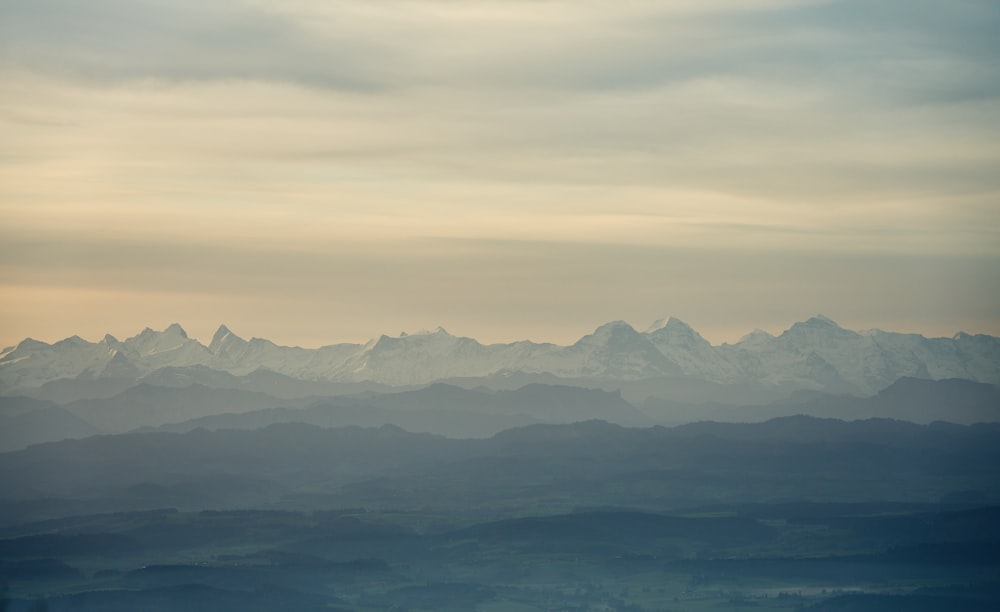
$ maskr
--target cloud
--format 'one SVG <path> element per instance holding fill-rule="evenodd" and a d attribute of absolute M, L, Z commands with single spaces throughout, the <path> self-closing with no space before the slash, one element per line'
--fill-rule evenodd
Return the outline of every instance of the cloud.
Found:
<path fill-rule="evenodd" d="M 96 80 L 147 79 L 183 80 L 230 79 L 268 80 L 339 89 L 412 87 L 597 90 L 602 91 L 655 87 L 695 78 L 745 76 L 773 80 L 794 77 L 805 81 L 896 76 L 925 62 L 976 65 L 980 71 L 991 67 L 999 49 L 993 35 L 1000 11 L 987 2 L 970 0 L 944 5 L 928 1 L 742 2 L 525 2 L 416 0 L 367 2 L 244 2 L 233 0 L 208 4 L 184 0 L 94 0 L 85 4 L 68 0 L 7 0 L 0 34 L 6 63 Z M 937 80 L 957 81 L 954 71 L 938 75 Z M 933 91 L 935 79 L 919 83 L 907 82 Z M 872 73 L 872 66 L 891 68 L 894 74 Z"/>
<path fill-rule="evenodd" d="M 1000 157 L 996 27 L 1000 10 L 991 2 L 727 0 L 696 1 L 434 0 L 321 1 L 7 0 L 0 26 L 0 261 L 7 284 L 38 291 L 105 291 L 107 295 L 205 295 L 204 301 L 277 300 L 303 308 L 317 295 L 330 308 L 337 290 L 317 287 L 317 279 L 337 278 L 355 309 L 388 298 L 383 287 L 407 287 L 410 312 L 428 314 L 437 308 L 502 314 L 505 304 L 521 317 L 581 329 L 581 318 L 563 323 L 568 304 L 594 303 L 585 319 L 657 316 L 629 304 L 676 301 L 691 310 L 778 309 L 772 296 L 809 288 L 794 306 L 812 314 L 837 292 L 880 291 L 879 278 L 890 275 L 954 293 L 983 319 L 984 301 L 1000 284 L 983 261 L 994 262 L 1000 243 L 997 209 Z M 956 274 L 962 259 L 976 280 L 954 284 L 943 274 L 903 274 L 900 257 Z M 905 312 L 902 279 L 873 310 Z M 758 288 L 753 306 L 730 287 Z M 468 285 L 477 295 L 453 297 Z M 928 301 L 932 288 L 912 290 Z M 26 297 L 17 308 L 38 307 Z"/>
<path fill-rule="evenodd" d="M 233 0 L 208 4 L 183 0 L 169 2 L 150 0 L 96 0 L 84 3 L 67 0 L 7 0 L 0 35 L 6 65 L 100 83 L 145 80 L 187 81 L 222 80 L 269 80 L 349 90 L 377 87 L 378 67 L 393 65 L 389 46 L 352 34 L 348 26 L 320 36 L 275 13 Z"/>

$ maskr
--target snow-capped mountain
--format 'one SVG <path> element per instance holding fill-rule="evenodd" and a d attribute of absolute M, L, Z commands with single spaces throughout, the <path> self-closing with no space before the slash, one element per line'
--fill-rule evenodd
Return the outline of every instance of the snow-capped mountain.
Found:
<path fill-rule="evenodd" d="M 523 369 L 535 372 L 544 372 L 572 378 L 586 377 L 631 380 L 668 375 L 678 375 L 683 373 L 678 366 L 652 344 L 648 338 L 623 321 L 613 321 L 597 328 L 592 334 L 584 336 L 573 345 L 554 352 L 544 360 Z"/>
<path fill-rule="evenodd" d="M 530 356 L 537 345 L 530 343 L 501 344 L 486 346 L 471 338 L 455 337 L 440 327 L 432 332 L 423 332 L 392 337 L 384 335 L 367 343 L 331 373 L 336 379 L 348 381 L 372 381 L 392 385 L 422 384 L 436 380 L 458 377 L 481 376 L 515 366 Z"/>
<path fill-rule="evenodd" d="M 647 330 L 645 334 L 654 347 L 679 367 L 683 374 L 717 382 L 736 382 L 744 379 L 744 374 L 739 366 L 733 363 L 727 355 L 714 347 L 689 325 L 674 316 L 667 319 L 658 321 Z"/>
<path fill-rule="evenodd" d="M 878 330 L 862 333 L 845 329 L 826 317 L 817 316 L 795 324 L 777 337 L 759 331 L 732 345 L 717 347 L 731 362 L 738 365 L 741 373 L 749 378 L 772 383 L 861 394 L 872 394 L 903 377 L 935 379 L 959 378 L 996 384 L 1000 379 L 1000 338 L 983 335 L 972 336 L 961 333 L 952 338 L 926 338 L 920 335 L 885 332 Z"/>
<path fill-rule="evenodd" d="M 301 380 L 416 385 L 445 379 L 489 376 L 507 372 L 551 375 L 562 378 L 630 381 L 666 377 L 684 377 L 722 383 L 748 382 L 869 395 L 903 377 L 938 379 L 957 378 L 1000 384 L 1000 337 L 960 334 L 948 339 L 879 331 L 858 332 L 845 329 L 821 315 L 795 324 L 778 336 L 755 330 L 734 344 L 712 345 L 683 321 L 670 317 L 640 333 L 623 321 L 607 322 L 569 347 L 526 341 L 486 346 L 471 338 L 453 336 L 441 328 L 431 332 L 380 337 L 365 344 L 336 344 L 314 349 L 281 346 L 262 338 L 242 339 L 223 324 L 207 346 L 189 337 L 177 323 L 161 331 L 147 329 L 121 342 L 110 335 L 98 342 L 89 342 L 76 336 L 51 344 L 28 339 L 0 353 L 0 392 L 9 395 L 62 379 L 95 380 L 138 380 L 165 368 L 203 367 L 239 376 L 265 370 Z"/>

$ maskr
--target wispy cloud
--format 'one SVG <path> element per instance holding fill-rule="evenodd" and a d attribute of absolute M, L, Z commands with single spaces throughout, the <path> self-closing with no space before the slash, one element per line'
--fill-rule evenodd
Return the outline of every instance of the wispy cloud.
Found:
<path fill-rule="evenodd" d="M 895 257 L 998 260 L 1000 229 L 996 206 L 1000 195 L 1000 45 L 996 41 L 1000 7 L 989 1 L 733 1 L 396 0 L 327 2 L 317 0 L 196 2 L 188 0 L 6 0 L 0 22 L 0 264 L 11 287 L 111 286 L 114 291 L 154 291 L 157 278 L 183 296 L 212 291 L 211 269 L 229 296 L 281 291 L 302 302 L 325 269 L 340 277 L 409 284 L 442 277 L 505 278 L 506 294 L 483 294 L 521 310 L 514 277 L 543 305 L 598 300 L 581 284 L 560 283 L 612 251 L 615 265 L 644 270 L 681 249 L 702 281 L 677 286 L 706 297 L 766 271 L 711 264 L 711 251 L 758 254 L 761 267 L 790 255 L 815 264 L 790 271 L 789 282 L 812 286 L 811 268 L 840 284 L 843 296 L 878 285 L 835 272 L 851 258 L 869 258 L 871 274 L 891 274 Z M 978 263 L 964 293 L 979 320 L 1000 326 L 1000 312 L 984 303 L 1000 283 Z M 675 292 L 642 288 L 639 275 L 614 289 L 638 301 L 696 304 Z M 4 308 L 7 319 L 38 306 L 39 295 L 19 290 Z M 906 306 L 902 286 L 872 304 L 872 313 Z M 488 301 L 458 294 L 451 301 L 453 318 Z M 485 260 L 453 252 L 461 240 L 481 242 Z M 354 294 L 383 300 L 384 294 L 355 279 Z M 505 253 L 537 256 L 530 274 Z M 770 305 L 773 286 L 761 281 L 758 303 Z M 681 268 L 668 266 L 661 287 L 683 276 Z M 456 266 L 451 257 L 479 265 Z"/>

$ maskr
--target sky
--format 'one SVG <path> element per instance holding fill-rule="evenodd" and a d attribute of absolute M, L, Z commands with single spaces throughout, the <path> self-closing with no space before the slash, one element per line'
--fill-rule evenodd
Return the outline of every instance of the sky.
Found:
<path fill-rule="evenodd" d="M 489 343 L 524 339 L 569 343 L 609 320 L 626 320 L 639 330 L 669 314 L 686 321 L 713 343 L 732 342 L 756 327 L 776 333 L 819 312 L 852 329 L 878 328 L 948 337 L 959 331 L 1000 335 L 1000 36 L 1000 3 L 990 0 L 341 0 L 0 0 L 0 346 L 28 337 L 52 341 L 76 334 L 95 341 L 108 332 L 122 338 L 177 322 L 206 343 L 221 322 L 245 337 L 266 337 L 282 344 L 314 346 L 437 327 Z"/>

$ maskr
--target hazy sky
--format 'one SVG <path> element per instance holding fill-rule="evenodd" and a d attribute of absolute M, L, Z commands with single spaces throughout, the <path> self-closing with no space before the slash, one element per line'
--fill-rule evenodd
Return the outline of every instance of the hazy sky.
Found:
<path fill-rule="evenodd" d="M 337 0 L 0 0 L 0 345 L 29 336 L 50 341 L 76 333 L 93 340 L 108 332 L 122 337 L 177 321 L 203 341 L 223 321 L 239 334 L 310 346 L 436 326 L 486 341 L 572 341 L 607 320 L 623 319 L 640 328 L 669 313 L 684 319 L 714 342 L 731 341 L 756 327 L 775 331 L 820 312 L 855 330 L 874 327 L 949 336 L 960 330 L 1000 335 L 1000 5 L 996 0 Z"/>

